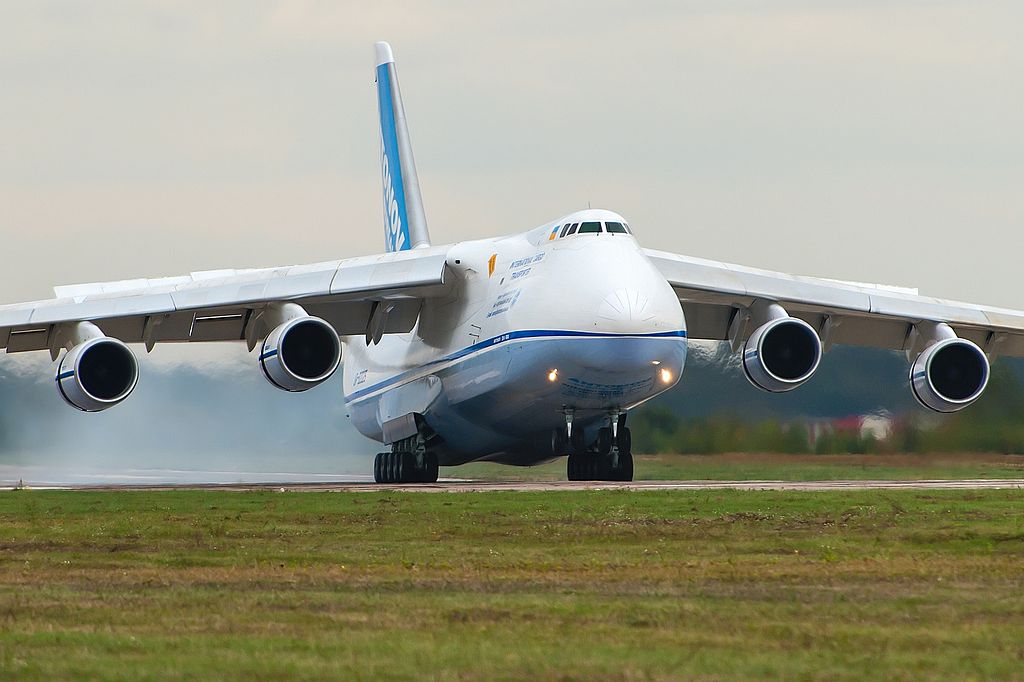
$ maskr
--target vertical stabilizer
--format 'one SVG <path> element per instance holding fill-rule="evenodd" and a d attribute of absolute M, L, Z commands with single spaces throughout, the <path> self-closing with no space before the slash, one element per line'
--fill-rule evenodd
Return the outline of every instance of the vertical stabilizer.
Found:
<path fill-rule="evenodd" d="M 383 182 L 385 239 L 387 252 L 406 250 L 430 244 L 424 210 L 393 55 L 390 45 L 384 41 L 375 44 L 376 56 L 376 75 L 381 141 L 381 159 Z"/>

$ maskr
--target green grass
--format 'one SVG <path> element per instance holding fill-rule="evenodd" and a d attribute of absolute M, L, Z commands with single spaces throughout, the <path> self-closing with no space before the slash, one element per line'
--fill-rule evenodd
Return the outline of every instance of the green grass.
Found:
<path fill-rule="evenodd" d="M 611 491 L 444 493 L 9 492 L 0 494 L 0 679 L 22 678 L 435 679 L 901 679 L 1024 678 L 1024 494 L 1020 491 L 879 491 L 814 493 L 734 491 Z"/>
<path fill-rule="evenodd" d="M 738 453 L 709 455 L 635 455 L 635 480 L 774 480 L 793 481 L 840 480 L 987 479 L 1024 478 L 1024 456 L 981 453 L 933 454 L 803 455 Z M 565 480 L 566 464 L 564 457 L 550 463 L 536 467 L 514 467 L 485 463 L 478 463 L 442 469 L 441 476 L 487 480 Z"/>

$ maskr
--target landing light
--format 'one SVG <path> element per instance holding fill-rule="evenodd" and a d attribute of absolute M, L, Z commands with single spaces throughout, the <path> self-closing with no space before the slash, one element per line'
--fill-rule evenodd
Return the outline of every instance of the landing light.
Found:
<path fill-rule="evenodd" d="M 660 370 L 660 378 L 663 383 L 670 383 L 672 380 L 672 372 L 668 369 L 664 368 Z"/>
<path fill-rule="evenodd" d="M 557 381 L 558 377 L 558 369 L 553 369 L 549 371 L 547 376 L 549 381 L 553 382 Z"/>
<path fill-rule="evenodd" d="M 657 360 L 653 360 L 655 361 L 651 361 L 651 365 L 652 365 L 656 366 L 661 364 L 661 361 Z"/>

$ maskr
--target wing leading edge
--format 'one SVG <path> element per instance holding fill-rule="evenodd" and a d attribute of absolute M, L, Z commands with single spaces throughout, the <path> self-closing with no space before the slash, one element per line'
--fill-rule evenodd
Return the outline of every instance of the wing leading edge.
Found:
<path fill-rule="evenodd" d="M 269 303 L 298 302 L 311 314 L 327 320 L 341 335 L 367 334 L 375 307 L 383 301 L 389 301 L 388 314 L 381 333 L 407 333 L 415 324 L 423 298 L 444 294 L 446 249 L 439 247 L 295 266 L 263 269 L 216 271 L 169 278 L 66 286 L 55 288 L 56 299 L 0 306 L 0 346 L 9 353 L 48 349 L 55 354 L 56 330 L 62 325 L 83 321 L 94 323 L 104 334 L 128 343 L 144 342 L 149 350 L 157 343 L 245 340 L 248 323 Z"/>
<path fill-rule="evenodd" d="M 738 313 L 748 310 L 758 301 L 768 301 L 780 304 L 793 316 L 804 320 L 817 330 L 825 347 L 835 343 L 910 351 L 915 326 L 923 322 L 947 323 L 960 338 L 973 341 L 989 355 L 1024 356 L 1024 312 L 957 302 L 917 295 L 910 290 L 874 285 L 868 285 L 791 275 L 653 250 L 644 251 L 675 290 L 683 306 L 690 339 L 741 341 L 744 331 L 734 324 Z"/>

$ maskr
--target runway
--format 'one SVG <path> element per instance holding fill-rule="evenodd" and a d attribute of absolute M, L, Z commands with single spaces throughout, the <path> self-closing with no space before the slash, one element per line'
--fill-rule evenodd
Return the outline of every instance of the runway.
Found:
<path fill-rule="evenodd" d="M 253 491 L 258 490 L 309 492 L 327 491 L 352 493 L 390 491 L 419 492 L 521 492 L 616 489 L 637 491 L 658 490 L 713 490 L 717 489 L 805 491 L 901 489 L 1024 489 L 1024 478 L 921 479 L 915 480 L 854 479 L 805 481 L 761 480 L 643 480 L 626 483 L 601 482 L 476 480 L 463 478 L 443 478 L 433 484 L 375 484 L 371 476 L 333 473 L 289 472 L 204 471 L 169 469 L 125 469 L 116 471 L 104 470 L 0 465 L 0 490 L 16 488 L 78 490 L 195 490 Z"/>
<path fill-rule="evenodd" d="M 882 480 L 773 481 L 769 480 L 749 481 L 639 481 L 627 483 L 609 482 L 571 482 L 567 481 L 523 482 L 479 481 L 443 479 L 433 484 L 377 484 L 370 481 L 340 481 L 244 483 L 114 484 L 85 484 L 58 486 L 35 486 L 24 484 L 27 489 L 44 489 L 112 491 L 199 490 L 236 491 L 377 493 L 384 492 L 431 493 L 529 492 L 608 490 L 650 491 L 665 490 L 692 491 L 697 490 L 806 491 L 810 492 L 872 490 L 951 490 L 1024 489 L 1024 479 L 906 480 L 902 481 Z"/>
<path fill-rule="evenodd" d="M 367 492 L 387 490 L 404 490 L 422 492 L 520 492 L 602 490 L 610 489 L 640 491 L 663 490 L 713 490 L 717 489 L 746 490 L 812 491 L 892 489 L 1024 489 L 1024 479 L 972 479 L 974 480 L 864 481 L 848 480 L 826 481 L 636 481 L 628 483 L 555 481 L 551 482 L 515 482 L 441 481 L 431 485 L 392 486 L 373 484 L 343 484 L 330 486 L 311 484 L 291 489 L 300 490 L 328 490 L 350 492 Z"/>

